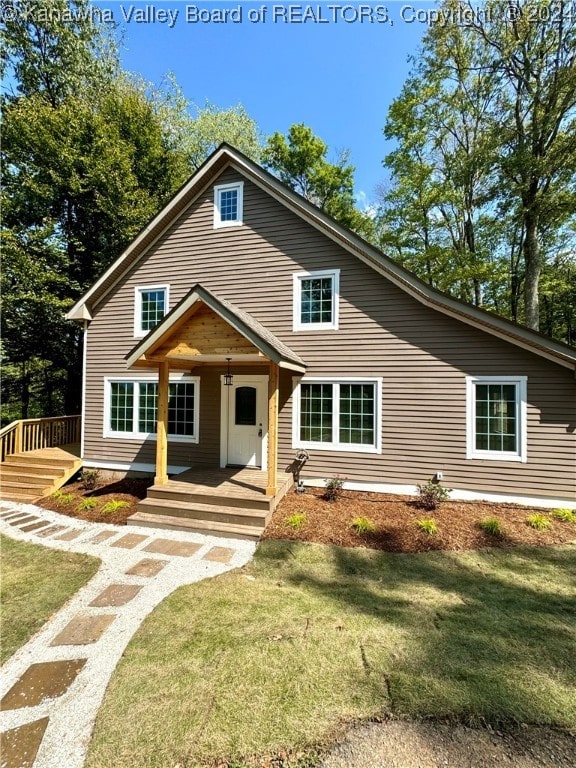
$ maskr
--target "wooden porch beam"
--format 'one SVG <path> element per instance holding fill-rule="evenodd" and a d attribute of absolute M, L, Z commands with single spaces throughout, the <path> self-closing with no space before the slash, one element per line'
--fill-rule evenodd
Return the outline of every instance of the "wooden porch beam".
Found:
<path fill-rule="evenodd" d="M 275 496 L 277 492 L 277 472 L 278 434 L 279 368 L 277 364 L 270 362 L 269 371 L 268 404 L 268 450 L 267 454 L 268 476 L 266 494 L 268 496 Z"/>
<path fill-rule="evenodd" d="M 156 475 L 154 481 L 156 485 L 165 485 L 168 483 L 167 464 L 167 452 L 168 410 L 169 388 L 169 363 L 165 362 L 161 362 L 158 367 L 159 371 L 157 412 L 157 431 L 156 454 Z"/>

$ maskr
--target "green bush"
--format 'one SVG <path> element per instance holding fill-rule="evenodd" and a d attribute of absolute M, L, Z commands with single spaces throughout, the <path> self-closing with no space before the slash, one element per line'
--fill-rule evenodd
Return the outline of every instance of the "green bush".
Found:
<path fill-rule="evenodd" d="M 329 501 L 335 501 L 342 495 L 345 478 L 336 475 L 335 477 L 326 480 L 325 487 L 324 498 Z"/>
<path fill-rule="evenodd" d="M 547 517 L 542 514 L 531 514 L 525 519 L 526 524 L 536 530 L 541 531 L 551 528 L 551 521 Z"/>
<path fill-rule="evenodd" d="M 299 529 L 305 524 L 306 520 L 306 515 L 303 513 L 296 513 L 286 518 L 285 522 L 291 527 L 295 529 Z"/>
<path fill-rule="evenodd" d="M 431 480 L 426 483 L 417 486 L 419 496 L 418 505 L 427 510 L 435 510 L 440 504 L 448 499 L 451 489 L 446 488 L 439 483 Z"/>
<path fill-rule="evenodd" d="M 81 472 L 80 479 L 81 485 L 84 490 L 93 490 L 97 485 L 100 478 L 100 470 L 96 469 L 85 469 Z"/>
<path fill-rule="evenodd" d="M 52 494 L 52 497 L 56 499 L 58 506 L 66 506 L 70 504 L 74 499 L 74 494 L 70 493 L 64 493 L 60 491 L 57 491 Z"/>
<path fill-rule="evenodd" d="M 122 508 L 129 507 L 129 502 L 122 500 L 112 500 L 103 505 L 102 512 L 107 514 L 115 512 Z"/>
<path fill-rule="evenodd" d="M 372 533 L 376 530 L 376 526 L 372 520 L 368 518 L 364 517 L 357 517 L 353 519 L 350 527 L 360 534 Z"/>
<path fill-rule="evenodd" d="M 553 509 L 551 514 L 556 518 L 564 522 L 569 522 L 576 523 L 576 512 L 566 508 L 557 508 Z"/>
<path fill-rule="evenodd" d="M 97 499 L 93 498 L 84 498 L 79 501 L 77 508 L 79 510 L 87 510 L 95 508 L 98 504 Z"/>
<path fill-rule="evenodd" d="M 423 518 L 416 521 L 416 524 L 419 530 L 429 535 L 433 535 L 437 534 L 438 530 L 438 524 L 434 518 Z"/>
<path fill-rule="evenodd" d="M 486 533 L 492 536 L 499 537 L 503 535 L 503 530 L 501 522 L 499 518 L 494 517 L 492 518 L 487 518 L 478 522 L 478 527 Z"/>

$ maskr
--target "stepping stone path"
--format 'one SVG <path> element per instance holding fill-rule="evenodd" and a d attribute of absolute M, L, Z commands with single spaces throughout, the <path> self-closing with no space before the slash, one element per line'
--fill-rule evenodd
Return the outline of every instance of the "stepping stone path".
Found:
<path fill-rule="evenodd" d="M 0 681 L 0 768 L 80 768 L 84 763 L 94 722 L 110 678 L 129 641 L 145 617 L 176 588 L 245 565 L 251 558 L 256 545 L 252 542 L 186 533 L 133 527 L 128 534 L 125 528 L 77 520 L 30 505 L 2 501 L 0 505 L 0 532 L 12 538 L 66 551 L 89 554 L 103 560 L 98 573 L 20 649 L 3 666 Z"/>

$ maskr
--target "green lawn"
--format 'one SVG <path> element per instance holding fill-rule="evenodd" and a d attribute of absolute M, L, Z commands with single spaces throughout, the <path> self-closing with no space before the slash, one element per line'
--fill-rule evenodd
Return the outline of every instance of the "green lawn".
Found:
<path fill-rule="evenodd" d="M 84 584 L 97 572 L 100 563 L 98 559 L 89 556 L 53 550 L 44 547 L 18 541 L 5 537 L 0 537 L 0 551 L 1 557 L 0 602 L 1 640 L 0 659 L 2 663 L 20 647 Z"/>
<path fill-rule="evenodd" d="M 576 545 L 535 549 L 401 555 L 365 550 L 269 541 L 261 544 L 250 567 L 178 590 L 151 614 L 130 644 L 111 683 L 99 716 L 87 768 L 186 767 L 288 749 L 304 749 L 327 740 L 345 721 L 388 713 L 399 716 L 451 716 L 474 722 L 480 719 L 543 723 L 576 727 Z"/>

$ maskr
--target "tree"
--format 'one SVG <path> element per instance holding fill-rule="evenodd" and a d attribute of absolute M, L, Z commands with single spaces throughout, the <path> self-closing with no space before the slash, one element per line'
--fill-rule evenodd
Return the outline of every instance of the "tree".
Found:
<path fill-rule="evenodd" d="M 348 163 L 348 152 L 342 152 L 335 163 L 328 162 L 326 158 L 328 150 L 327 146 L 319 137 L 315 136 L 310 128 L 302 124 L 293 124 L 289 130 L 287 137 L 277 132 L 269 138 L 263 152 L 263 163 L 284 183 L 342 224 L 369 239 L 373 232 L 371 219 L 357 209 L 354 202 L 354 167 Z"/>
<path fill-rule="evenodd" d="M 262 148 L 262 144 L 256 123 L 247 113 L 242 104 L 226 109 L 219 109 L 211 103 L 207 103 L 203 108 L 195 107 L 192 119 L 189 123 L 186 135 L 182 137 L 182 146 L 187 155 L 190 166 L 193 170 L 197 169 L 212 152 L 223 142 L 230 144 L 256 162 L 260 161 Z"/>

